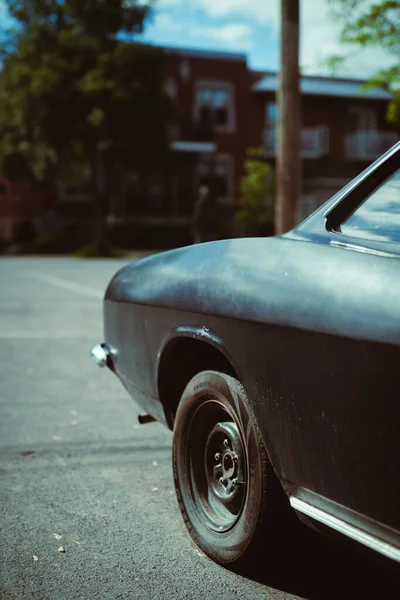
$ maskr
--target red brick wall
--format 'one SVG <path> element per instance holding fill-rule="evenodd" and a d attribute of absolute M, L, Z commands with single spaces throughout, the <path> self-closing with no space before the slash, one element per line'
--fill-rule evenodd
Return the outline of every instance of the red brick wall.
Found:
<path fill-rule="evenodd" d="M 46 210 L 50 210 L 54 206 L 56 198 L 56 188 L 51 182 L 47 182 L 38 184 L 33 184 L 26 182 L 12 184 L 11 189 L 13 199 L 14 215 L 20 219 L 33 220 L 41 217 Z"/>
<path fill-rule="evenodd" d="M 8 219 L 12 217 L 12 206 L 11 187 L 9 183 L 5 180 L 0 180 L 0 219 Z"/>
<path fill-rule="evenodd" d="M 231 155 L 233 159 L 234 177 L 234 195 L 237 196 L 238 181 L 243 172 L 243 164 L 247 147 L 251 144 L 251 75 L 244 60 L 217 59 L 195 56 L 171 55 L 169 59 L 169 73 L 177 85 L 177 101 L 181 111 L 184 115 L 190 117 L 194 117 L 195 90 L 196 82 L 201 80 L 227 82 L 233 86 L 234 91 L 233 95 L 234 101 L 235 129 L 233 133 L 216 133 L 217 153 Z M 189 75 L 186 79 L 181 76 L 180 69 L 183 61 L 189 65 Z"/>
<path fill-rule="evenodd" d="M 2 181 L 0 192 L 0 235 L 9 239 L 12 235 L 12 231 L 13 223 L 20 221 L 30 221 L 34 222 L 42 217 L 47 210 L 51 210 L 55 206 L 57 194 L 56 188 L 54 184 L 50 182 L 35 184 L 24 182 L 11 184 L 6 181 Z"/>

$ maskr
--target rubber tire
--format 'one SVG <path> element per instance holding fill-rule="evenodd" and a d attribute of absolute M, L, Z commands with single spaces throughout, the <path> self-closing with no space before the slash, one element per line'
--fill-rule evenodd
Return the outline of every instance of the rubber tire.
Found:
<path fill-rule="evenodd" d="M 223 373 L 211 371 L 203 371 L 193 377 L 183 392 L 177 411 L 174 426 L 173 449 L 173 474 L 178 503 L 186 526 L 191 536 L 200 549 L 212 559 L 218 563 L 243 572 L 245 568 L 259 552 L 267 546 L 273 547 L 273 540 L 278 533 L 277 519 L 287 499 L 273 470 L 249 401 L 244 389 L 239 381 Z M 185 457 L 188 425 L 194 412 L 205 399 L 211 396 L 216 398 L 235 414 L 242 437 L 246 442 L 248 484 L 247 493 L 239 520 L 228 532 L 220 533 L 208 528 L 204 522 L 198 518 L 198 511 L 191 497 L 191 487 L 185 474 Z"/>

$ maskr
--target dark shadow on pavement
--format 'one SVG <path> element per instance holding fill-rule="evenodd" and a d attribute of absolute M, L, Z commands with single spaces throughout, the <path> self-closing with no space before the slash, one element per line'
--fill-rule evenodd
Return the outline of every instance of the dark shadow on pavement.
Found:
<path fill-rule="evenodd" d="M 262 555 L 248 572 L 247 577 L 270 587 L 310 600 L 377 600 L 400 597 L 400 571 L 396 571 L 398 564 L 371 553 L 371 557 L 360 554 L 343 543 L 339 543 L 298 523 L 291 527 L 274 551 L 273 556 Z"/>

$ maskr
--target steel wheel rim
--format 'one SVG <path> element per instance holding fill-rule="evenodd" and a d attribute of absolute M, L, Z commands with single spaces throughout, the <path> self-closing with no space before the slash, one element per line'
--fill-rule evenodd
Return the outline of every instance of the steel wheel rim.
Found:
<path fill-rule="evenodd" d="M 239 424 L 234 414 L 216 398 L 209 398 L 197 408 L 192 417 L 187 431 L 186 458 L 186 469 L 190 486 L 191 498 L 199 519 L 211 530 L 221 533 L 229 531 L 239 520 L 247 494 L 247 455 Z"/>

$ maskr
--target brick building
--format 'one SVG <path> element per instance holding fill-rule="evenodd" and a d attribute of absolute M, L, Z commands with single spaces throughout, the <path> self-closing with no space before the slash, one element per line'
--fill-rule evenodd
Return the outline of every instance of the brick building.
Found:
<path fill-rule="evenodd" d="M 276 73 L 251 71 L 248 66 L 245 55 L 184 49 L 166 49 L 168 69 L 166 84 L 167 91 L 176 101 L 181 115 L 179 124 L 171 133 L 172 164 L 167 174 L 144 177 L 132 172 L 122 184 L 111 210 L 120 221 L 132 218 L 154 221 L 183 221 L 191 216 L 199 185 L 213 183 L 220 202 L 230 216 L 237 204 L 240 180 L 247 147 L 264 146 L 266 159 L 274 165 L 277 145 L 276 129 L 278 116 L 276 97 L 278 78 Z M 399 139 L 399 129 L 385 121 L 385 114 L 390 95 L 383 89 L 362 90 L 362 81 L 321 77 L 303 76 L 301 80 L 303 129 L 301 135 L 303 190 L 299 208 L 299 219 L 306 216 Z M 86 186 L 60 189 L 56 203 L 58 213 L 66 218 L 88 219 L 90 214 L 90 194 Z M 0 197 L 0 220 L 10 219 L 11 194 L 9 190 Z M 36 207 L 51 208 L 51 201 L 36 202 Z M 28 203 L 21 201 L 17 218 L 22 219 L 21 207 Z"/>
<path fill-rule="evenodd" d="M 385 90 L 378 88 L 362 89 L 364 81 L 310 76 L 302 76 L 300 86 L 302 97 L 301 115 L 302 119 L 301 145 L 303 190 L 299 208 L 299 219 L 304 218 L 329 198 L 344 185 L 395 143 L 399 138 L 399 128 L 386 122 L 387 104 L 391 97 Z M 267 159 L 274 164 L 277 146 L 276 128 L 278 116 L 276 97 L 278 78 L 275 73 L 266 73 L 252 85 L 252 145 L 260 144 L 264 146 Z"/>
<path fill-rule="evenodd" d="M 152 178 L 147 182 L 134 177 L 127 185 L 122 199 L 114 209 L 121 218 L 133 216 L 156 220 L 179 220 L 191 216 L 198 188 L 212 179 L 221 204 L 225 206 L 229 215 L 237 203 L 247 147 L 264 146 L 266 159 L 274 165 L 277 145 L 276 129 L 278 116 L 276 101 L 278 78 L 276 73 L 255 72 L 249 69 L 244 54 L 227 53 L 178 49 L 167 49 L 169 70 L 166 83 L 168 93 L 177 101 L 181 115 L 181 124 L 172 134 L 171 147 L 175 155 L 171 171 L 163 181 Z M 399 139 L 399 129 L 385 121 L 386 108 L 391 96 L 385 90 L 376 88 L 362 91 L 363 81 L 320 77 L 303 76 L 301 80 L 303 129 L 301 139 L 303 166 L 303 191 L 299 208 L 299 219 L 304 218 Z M 214 131 L 210 126 L 211 121 L 216 124 Z"/>
<path fill-rule="evenodd" d="M 210 185 L 212 180 L 220 202 L 228 210 L 235 205 L 238 189 L 238 179 L 242 173 L 246 150 L 250 143 L 250 135 L 248 124 L 252 93 L 252 73 L 248 70 L 245 54 L 222 53 L 167 49 L 169 70 L 166 82 L 167 92 L 178 104 L 180 116 L 179 123 L 171 132 L 172 166 L 168 175 L 161 180 L 152 177 L 147 181 L 133 176 L 127 186 L 124 199 L 117 208 L 117 212 L 129 216 L 138 216 L 153 219 L 183 220 L 191 216 L 199 185 Z"/>

